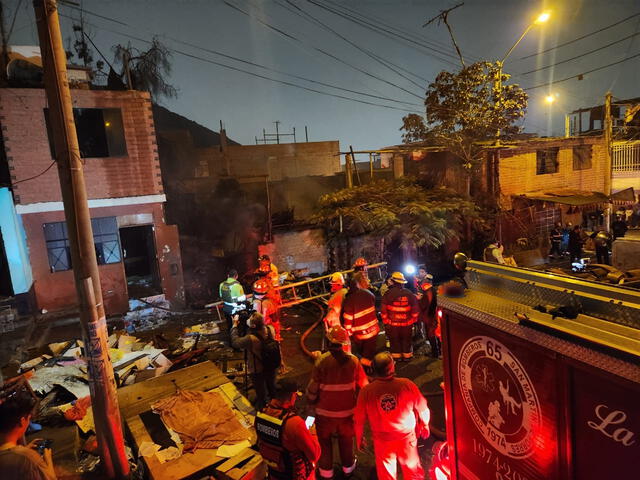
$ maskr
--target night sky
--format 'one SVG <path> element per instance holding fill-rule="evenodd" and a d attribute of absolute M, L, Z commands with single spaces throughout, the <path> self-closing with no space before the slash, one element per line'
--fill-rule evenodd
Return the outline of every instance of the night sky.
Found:
<path fill-rule="evenodd" d="M 88 12 L 84 16 L 87 31 L 106 58 L 113 61 L 112 46 L 121 42 L 145 49 L 145 43 L 120 34 L 146 39 L 156 35 L 174 52 L 172 82 L 179 90 L 179 98 L 162 101 L 166 107 L 217 131 L 222 120 L 231 139 L 253 145 L 255 136 L 274 129 L 273 121 L 279 120 L 281 132 L 296 127 L 299 139 L 304 139 L 304 125 L 308 125 L 311 141 L 339 139 L 342 148 L 373 149 L 400 143 L 401 118 L 406 112 L 319 94 L 207 63 L 213 61 L 292 84 L 373 103 L 421 112 L 426 84 L 441 70 L 458 68 L 459 64 L 444 25 L 421 26 L 442 9 L 455 5 L 458 1 L 420 0 L 206 0 L 77 0 Z M 534 27 L 505 63 L 505 71 L 524 87 L 546 85 L 531 91 L 525 130 L 543 135 L 562 135 L 565 112 L 601 103 L 608 89 L 618 98 L 640 97 L 640 3 L 636 0 L 565 0 L 551 3 L 520 0 L 468 0 L 448 17 L 466 60 L 495 60 L 502 57 L 536 15 L 545 8 L 551 9 L 552 16 L 546 25 Z M 5 15 L 11 20 L 15 8 L 19 8 L 10 45 L 38 45 L 31 0 L 10 0 L 5 3 Z M 525 59 L 521 58 L 572 40 L 621 21 L 618 25 L 563 47 Z M 550 86 L 546 84 L 635 56 L 628 61 L 584 75 L 583 80 L 573 79 Z M 363 93 L 368 96 L 315 84 L 274 70 Z M 270 68 L 264 69 L 214 54 L 206 48 Z M 71 20 L 61 17 L 63 37 L 72 37 Z M 60 14 L 79 19 L 79 10 L 61 6 Z M 522 73 L 579 56 L 579 58 L 528 75 Z M 543 102 L 548 93 L 558 94 L 558 101 L 550 107 Z M 624 40 L 591 54 L 581 55 L 622 39 Z M 361 26 L 343 17 L 354 17 L 369 25 Z M 342 13 L 341 17 L 326 9 Z"/>

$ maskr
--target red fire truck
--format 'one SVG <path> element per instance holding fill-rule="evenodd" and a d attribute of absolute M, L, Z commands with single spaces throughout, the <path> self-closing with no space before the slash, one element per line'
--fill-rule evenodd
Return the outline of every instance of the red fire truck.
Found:
<path fill-rule="evenodd" d="M 447 433 L 447 442 L 438 449 L 431 471 L 431 477 L 440 480 L 591 480 L 640 478 L 640 291 L 583 281 L 572 278 L 494 264 L 469 261 L 465 275 L 468 288 L 460 298 L 439 297 L 442 333 Z"/>

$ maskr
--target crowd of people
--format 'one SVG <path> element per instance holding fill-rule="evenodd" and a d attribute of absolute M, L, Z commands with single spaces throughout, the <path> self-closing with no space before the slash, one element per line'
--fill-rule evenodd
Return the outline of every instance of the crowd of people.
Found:
<path fill-rule="evenodd" d="M 351 476 L 356 468 L 356 450 L 364 448 L 364 425 L 368 422 L 372 431 L 378 479 L 396 479 L 398 467 L 406 478 L 425 478 L 417 450 L 417 439 L 429 435 L 429 411 L 426 400 L 412 381 L 395 377 L 395 363 L 410 361 L 413 356 L 414 327 L 418 325 L 431 346 L 431 356 L 440 356 L 436 309 L 436 294 L 431 275 L 422 267 L 409 282 L 401 272 L 393 272 L 375 295 L 367 274 L 367 262 L 359 257 L 347 279 L 340 271 L 330 276 L 330 296 L 323 321 L 327 347 L 327 352 L 314 352 L 315 362 L 305 394 L 315 422 L 312 426 L 294 412 L 295 401 L 303 394 L 299 385 L 277 375 L 283 371 L 284 361 L 280 347 L 281 342 L 277 270 L 268 256 L 262 256 L 253 287 L 253 311 L 246 321 L 247 331 L 243 334 L 237 308 L 247 298 L 237 279 L 237 272 L 232 270 L 219 288 L 230 327 L 230 343 L 234 348 L 247 351 L 247 368 L 256 392 L 255 404 L 258 412 L 256 423 L 260 450 L 268 465 L 270 478 L 304 479 L 315 478 L 316 468 L 321 479 L 333 478 L 333 438 L 338 442 L 343 477 Z M 388 351 L 379 352 L 377 339 L 383 328 L 386 334 Z"/>

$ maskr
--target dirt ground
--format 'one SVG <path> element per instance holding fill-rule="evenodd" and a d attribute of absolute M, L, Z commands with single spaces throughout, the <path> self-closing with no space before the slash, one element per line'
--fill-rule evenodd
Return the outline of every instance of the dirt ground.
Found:
<path fill-rule="evenodd" d="M 0 344 L 0 364 L 5 378 L 14 375 L 20 363 L 46 352 L 49 343 L 81 338 L 78 318 L 59 318 L 35 317 L 13 332 L 3 334 Z M 283 353 L 286 364 L 292 369 L 284 376 L 298 381 L 301 386 L 305 387 L 310 377 L 312 362 L 303 352 L 300 346 L 301 336 L 318 317 L 318 310 L 312 304 L 289 310 L 283 320 Z M 427 397 L 432 415 L 432 428 L 441 431 L 445 430 L 443 399 L 439 385 L 442 380 L 442 361 L 426 356 L 426 347 L 419 347 L 412 362 L 397 364 L 397 375 L 412 379 Z M 75 425 L 61 420 L 55 424 L 44 425 L 43 431 L 32 434 L 30 438 L 53 438 L 54 463 L 55 461 L 59 479 L 91 478 L 101 478 L 100 472 L 78 473 L 77 468 L 83 457 L 78 454 L 85 440 Z M 158 335 L 169 340 L 177 338 L 186 326 L 209 321 L 213 318 L 205 312 L 172 317 L 167 323 L 153 330 L 132 333 L 143 340 L 151 340 Z M 358 454 L 358 466 L 353 478 L 358 479 L 375 478 L 375 459 L 371 446 Z M 241 359 L 242 355 L 225 348 L 217 348 L 209 351 L 204 357 L 222 366 L 224 359 Z M 419 447 L 426 472 L 431 461 L 431 447 L 435 439 L 433 435 L 430 439 L 422 442 Z M 309 350 L 321 349 L 322 328 L 316 328 L 305 341 Z M 109 333 L 123 327 L 121 319 L 109 320 Z M 378 337 L 378 350 L 384 350 L 386 340 L 383 334 Z M 296 407 L 303 414 L 307 408 L 303 396 Z M 244 384 L 243 377 L 233 379 L 242 392 Z M 334 461 L 339 472 L 339 454 L 335 448 Z M 247 395 L 250 401 L 254 399 L 254 390 L 248 390 Z M 223 341 L 226 337 L 224 331 L 216 339 Z"/>

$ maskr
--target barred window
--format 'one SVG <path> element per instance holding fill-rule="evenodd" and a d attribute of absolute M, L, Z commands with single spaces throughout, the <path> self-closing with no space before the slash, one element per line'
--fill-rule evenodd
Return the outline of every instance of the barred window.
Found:
<path fill-rule="evenodd" d="M 98 265 L 117 263 L 121 261 L 121 252 L 119 240 L 117 222 L 115 217 L 103 217 L 91 219 L 97 260 Z M 43 225 L 44 233 L 48 254 L 49 265 L 52 272 L 70 270 L 72 267 L 69 241 L 66 222 L 44 223 Z"/>

